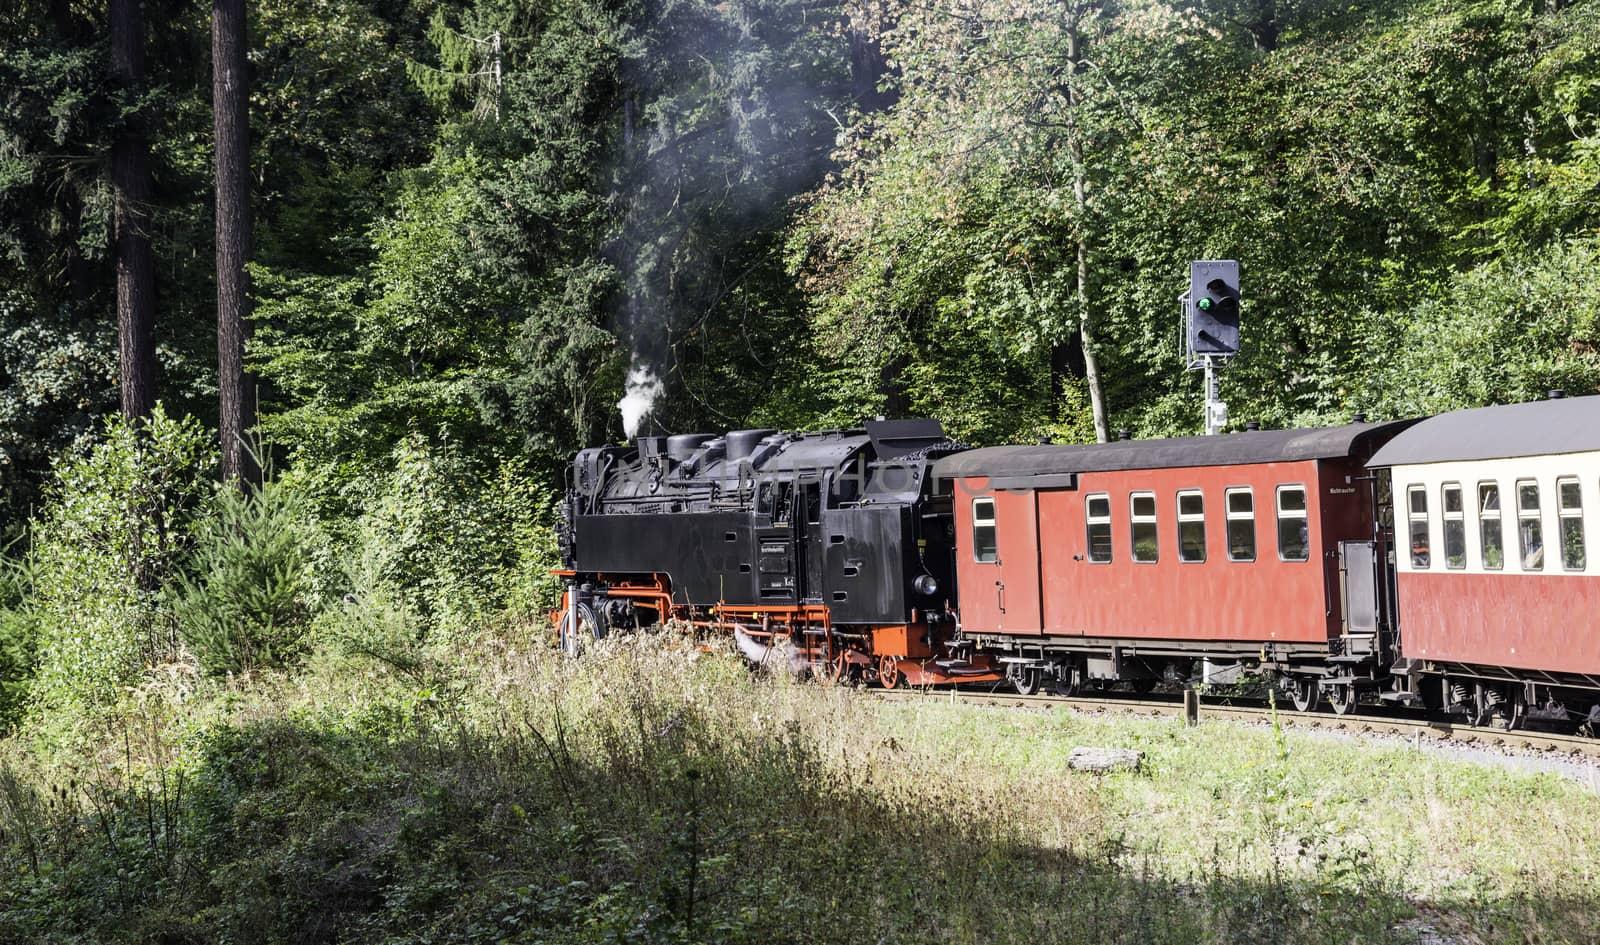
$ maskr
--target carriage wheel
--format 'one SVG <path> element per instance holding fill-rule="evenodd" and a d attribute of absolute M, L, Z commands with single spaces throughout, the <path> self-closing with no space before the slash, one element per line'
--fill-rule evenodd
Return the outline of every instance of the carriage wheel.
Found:
<path fill-rule="evenodd" d="M 1357 689 L 1352 685 L 1347 683 L 1328 686 L 1326 692 L 1329 704 L 1336 715 L 1347 715 L 1354 709 L 1358 700 Z"/>
<path fill-rule="evenodd" d="M 1081 667 L 1068 663 L 1056 665 L 1051 687 L 1056 695 L 1065 698 L 1071 698 L 1080 695 L 1083 690 Z"/>
<path fill-rule="evenodd" d="M 1506 718 L 1505 726 L 1507 730 L 1514 730 L 1522 728 L 1526 722 L 1528 706 L 1523 692 L 1519 686 L 1511 686 L 1510 703 Z"/>
<path fill-rule="evenodd" d="M 1015 690 L 1019 695 L 1030 696 L 1039 692 L 1043 679 L 1043 671 L 1041 667 L 1014 663 L 1008 666 L 1007 675 Z"/>
<path fill-rule="evenodd" d="M 1307 712 L 1312 711 L 1318 707 L 1321 695 L 1318 681 L 1314 678 L 1308 677 L 1288 677 L 1286 686 L 1292 704 L 1297 712 Z"/>

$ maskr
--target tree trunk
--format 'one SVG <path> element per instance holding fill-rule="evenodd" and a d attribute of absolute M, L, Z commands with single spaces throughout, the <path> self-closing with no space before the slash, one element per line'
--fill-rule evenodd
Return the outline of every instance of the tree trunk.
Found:
<path fill-rule="evenodd" d="M 1067 91 L 1070 118 L 1069 149 L 1073 164 L 1073 190 L 1077 229 L 1076 246 L 1076 293 L 1079 306 L 1079 332 L 1084 363 L 1084 373 L 1089 391 L 1097 441 L 1103 443 L 1109 440 L 1109 429 L 1099 371 L 1098 358 L 1092 335 L 1091 300 L 1088 288 L 1088 243 L 1086 213 L 1086 196 L 1087 188 L 1082 133 L 1078 120 L 1078 110 L 1081 104 L 1077 83 L 1082 61 L 1081 38 L 1075 19 L 1068 33 L 1068 59 L 1071 75 Z"/>
<path fill-rule="evenodd" d="M 1262 0 L 1255 4 L 1245 25 L 1257 49 L 1266 53 L 1274 52 L 1278 47 L 1281 30 L 1281 24 L 1275 0 Z"/>
<path fill-rule="evenodd" d="M 127 116 L 112 146 L 113 209 L 121 402 L 123 414 L 131 419 L 147 417 L 155 405 L 155 348 L 154 344 L 155 268 L 148 226 L 148 215 L 153 193 L 149 148 L 140 115 Z M 137 93 L 144 83 L 143 31 L 140 0 L 110 0 L 109 9 L 112 73 L 123 88 Z"/>
<path fill-rule="evenodd" d="M 212 26 L 214 127 L 215 131 L 217 336 L 220 402 L 219 420 L 223 478 L 253 485 L 259 481 L 259 468 L 245 437 L 255 422 L 256 384 L 244 367 L 245 347 L 250 334 L 250 286 L 246 268 L 252 241 L 246 48 L 246 17 L 244 0 L 214 0 Z"/>
<path fill-rule="evenodd" d="M 877 32 L 863 17 L 852 17 L 848 27 L 848 37 L 852 91 L 853 100 L 863 113 L 872 113 L 888 109 L 898 101 L 897 90 L 881 88 L 883 82 L 890 72 L 890 67 Z"/>

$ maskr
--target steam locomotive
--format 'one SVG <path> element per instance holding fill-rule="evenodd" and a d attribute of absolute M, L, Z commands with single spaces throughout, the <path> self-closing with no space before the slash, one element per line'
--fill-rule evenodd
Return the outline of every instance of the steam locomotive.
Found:
<path fill-rule="evenodd" d="M 747 656 L 831 680 L 862 679 L 888 686 L 1007 680 L 1024 694 L 1047 687 L 1064 692 L 1254 675 L 1272 680 L 1300 710 L 1327 704 L 1340 714 L 1365 701 L 1401 703 L 1513 726 L 1532 718 L 1600 721 L 1600 560 L 1586 554 L 1589 521 L 1600 504 L 1600 396 L 1463 410 L 1429 419 L 1098 444 L 964 448 L 928 420 L 880 421 L 859 429 L 796 434 L 765 430 L 659 437 L 581 451 L 571 467 L 562 533 L 566 595 L 553 621 L 567 650 L 614 630 L 677 620 L 699 634 L 730 633 Z"/>
<path fill-rule="evenodd" d="M 728 632 L 755 659 L 783 658 L 796 667 L 833 679 L 870 675 L 886 685 L 996 677 L 957 634 L 954 606 L 954 535 L 950 496 L 934 494 L 933 462 L 963 448 L 947 440 L 934 420 L 870 421 L 861 429 L 798 434 L 761 430 L 639 438 L 633 446 L 590 448 L 579 453 L 570 471 L 562 549 L 568 586 L 559 637 L 569 651 L 612 630 L 678 619 L 699 630 Z"/>

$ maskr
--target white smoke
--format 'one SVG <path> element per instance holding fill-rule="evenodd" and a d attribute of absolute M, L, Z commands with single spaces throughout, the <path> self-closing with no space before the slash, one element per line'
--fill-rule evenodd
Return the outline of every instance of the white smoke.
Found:
<path fill-rule="evenodd" d="M 636 362 L 630 369 L 625 385 L 625 395 L 618 403 L 627 437 L 631 439 L 636 437 L 644 420 L 651 414 L 657 401 L 665 391 L 664 386 L 651 367 Z"/>

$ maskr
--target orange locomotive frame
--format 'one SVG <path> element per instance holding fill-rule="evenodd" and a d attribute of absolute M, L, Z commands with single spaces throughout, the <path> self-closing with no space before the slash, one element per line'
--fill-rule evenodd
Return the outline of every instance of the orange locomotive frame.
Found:
<path fill-rule="evenodd" d="M 604 574 L 596 575 L 604 584 L 603 597 L 628 599 L 634 606 L 654 611 L 658 625 L 675 620 L 706 636 L 743 633 L 768 647 L 781 637 L 788 637 L 816 677 L 833 684 L 858 679 L 874 679 L 885 687 L 942 685 L 960 682 L 991 682 L 1004 680 L 1004 674 L 994 668 L 988 655 L 974 655 L 966 672 L 954 673 L 940 664 L 927 622 L 902 624 L 834 625 L 829 608 L 822 604 L 774 605 L 731 605 L 720 603 L 701 608 L 673 602 L 667 575 L 653 574 L 648 585 L 634 578 L 608 582 Z M 570 605 L 571 583 L 562 595 L 562 606 L 548 614 L 558 643 L 562 624 Z M 578 576 L 572 569 L 552 569 L 551 574 L 568 579 Z"/>

